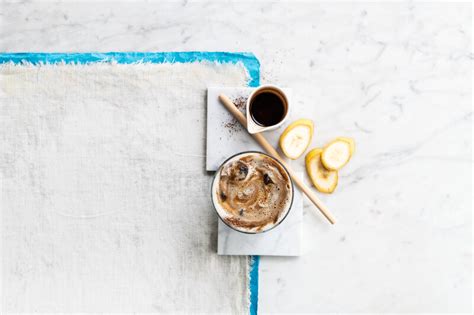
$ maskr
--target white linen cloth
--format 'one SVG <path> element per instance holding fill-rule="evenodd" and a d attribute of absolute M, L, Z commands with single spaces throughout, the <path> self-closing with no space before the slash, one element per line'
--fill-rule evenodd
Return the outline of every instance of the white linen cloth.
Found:
<path fill-rule="evenodd" d="M 206 86 L 245 86 L 249 76 L 242 65 L 203 63 L 170 64 L 138 64 L 44 65 L 40 66 L 7 64 L 0 66 L 0 178 L 1 248 L 3 312 L 194 312 L 248 313 L 247 257 L 219 257 L 216 252 L 217 220 L 210 198 L 211 174 L 205 172 Z"/>

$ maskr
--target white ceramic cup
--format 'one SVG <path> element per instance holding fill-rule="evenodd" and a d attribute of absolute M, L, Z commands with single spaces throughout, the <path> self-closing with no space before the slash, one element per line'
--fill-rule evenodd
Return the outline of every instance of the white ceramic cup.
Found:
<path fill-rule="evenodd" d="M 247 129 L 250 134 L 254 134 L 268 130 L 272 130 L 277 128 L 283 124 L 289 115 L 290 105 L 288 97 L 282 89 L 276 86 L 272 85 L 262 85 L 254 90 L 249 96 L 247 100 L 246 107 Z M 261 125 L 253 119 L 251 114 L 250 109 L 252 102 L 256 96 L 265 92 L 269 92 L 277 95 L 282 101 L 285 107 L 285 113 L 282 119 L 277 123 L 273 125 L 267 126 L 263 126 Z"/>

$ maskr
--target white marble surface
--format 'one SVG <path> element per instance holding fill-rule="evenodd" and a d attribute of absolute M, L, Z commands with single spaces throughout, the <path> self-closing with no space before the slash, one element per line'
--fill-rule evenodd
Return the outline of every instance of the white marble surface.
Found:
<path fill-rule="evenodd" d="M 250 3 L 188 2 L 170 3 L 131 2 L 74 3 L 22 1 L 18 4 L 0 3 L 0 51 L 166 51 L 189 50 L 253 51 L 261 61 L 262 83 L 275 83 L 293 88 L 295 102 L 307 107 L 307 115 L 316 121 L 315 145 L 320 145 L 338 135 L 353 136 L 357 143 L 357 152 L 348 166 L 341 172 L 340 185 L 333 196 L 321 196 L 337 217 L 338 225 L 330 226 L 319 216 L 314 216 L 309 204 L 305 205 L 303 236 L 303 255 L 298 258 L 261 258 L 259 312 L 469 312 L 471 308 L 472 226 L 472 58 L 472 9 L 470 3 L 301 3 L 291 4 L 278 2 Z"/>

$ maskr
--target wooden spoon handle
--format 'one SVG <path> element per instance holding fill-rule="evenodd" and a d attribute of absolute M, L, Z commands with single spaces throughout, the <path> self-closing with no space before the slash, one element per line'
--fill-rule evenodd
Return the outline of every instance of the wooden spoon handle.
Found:
<path fill-rule="evenodd" d="M 323 203 L 309 187 L 303 182 L 286 162 L 279 154 L 270 144 L 260 132 L 255 134 L 251 134 L 253 137 L 267 153 L 276 159 L 282 164 L 284 165 L 293 181 L 300 189 L 311 201 L 320 211 L 331 224 L 335 224 L 335 219 L 330 213 L 327 207 Z M 247 121 L 245 117 L 237 108 L 229 98 L 224 94 L 219 95 L 219 99 L 226 108 L 239 122 L 245 129 L 247 126 Z"/>

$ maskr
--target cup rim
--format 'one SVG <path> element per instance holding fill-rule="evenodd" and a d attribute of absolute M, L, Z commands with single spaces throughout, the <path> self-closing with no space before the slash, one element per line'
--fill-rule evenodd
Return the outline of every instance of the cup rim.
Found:
<path fill-rule="evenodd" d="M 214 209 L 218 216 L 221 221 L 230 228 L 241 233 L 248 234 L 259 234 L 264 233 L 273 229 L 280 225 L 286 218 L 292 209 L 293 205 L 294 197 L 294 185 L 290 175 L 288 171 L 284 165 L 279 161 L 275 158 L 266 153 L 260 151 L 252 150 L 242 151 L 238 153 L 234 154 L 226 159 L 219 167 L 215 172 L 211 185 L 211 198 Z M 266 156 L 272 159 L 282 167 L 286 173 L 289 179 L 291 188 L 291 200 L 289 204 L 288 209 L 283 217 L 279 221 L 279 222 L 268 229 L 252 232 L 248 231 L 244 231 L 236 228 L 227 223 L 221 216 L 218 210 L 214 200 L 214 189 L 217 177 L 220 172 L 225 165 L 231 160 L 237 156 L 245 154 L 250 154 L 252 153 L 261 154 Z"/>
<path fill-rule="evenodd" d="M 283 90 L 283 89 L 275 85 L 271 84 L 265 84 L 257 87 L 250 93 L 248 97 L 246 102 L 246 106 L 247 120 L 252 120 L 252 122 L 258 126 L 261 131 L 270 130 L 268 129 L 276 128 L 282 125 L 288 117 L 290 112 L 290 107 L 289 100 L 287 94 Z M 276 90 L 284 99 L 286 103 L 286 112 L 281 121 L 276 124 L 269 126 L 262 126 L 251 117 L 250 112 L 250 104 L 252 99 L 255 95 L 257 93 L 261 90 L 267 88 Z"/>

